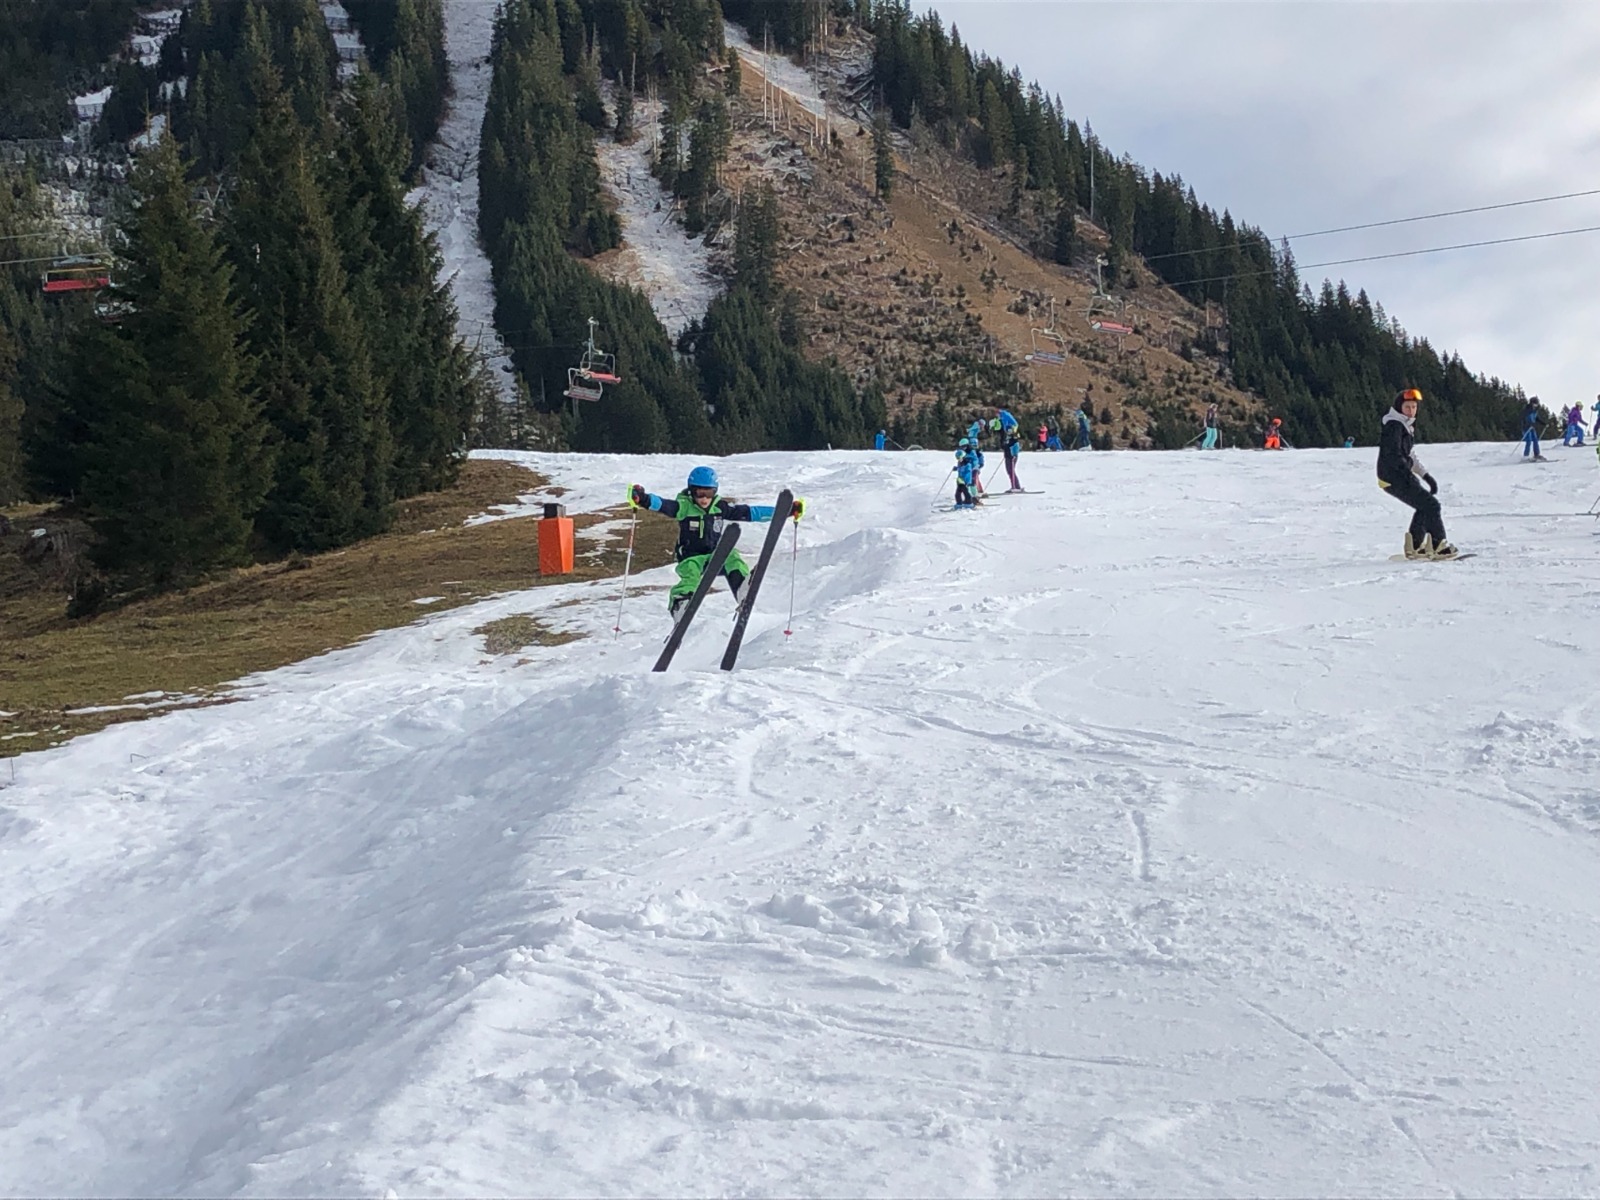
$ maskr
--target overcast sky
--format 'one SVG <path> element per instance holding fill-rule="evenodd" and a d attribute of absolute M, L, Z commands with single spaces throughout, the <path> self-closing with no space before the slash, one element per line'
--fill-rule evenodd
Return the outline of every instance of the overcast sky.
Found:
<path fill-rule="evenodd" d="M 1202 201 L 1277 235 L 1600 188 L 1600 0 L 1459 0 L 1364 2 L 1349 0 L 1165 0 L 943 0 L 934 6 L 974 50 L 1000 58 L 1062 99 L 1071 118 L 1090 121 L 1104 146 L 1153 170 L 1181 175 Z M 1587 409 L 1600 391 L 1600 232 L 1526 243 L 1302 272 L 1315 291 L 1325 275 L 1363 287 L 1415 336 L 1426 336 L 1440 352 L 1458 351 L 1472 371 L 1519 383 L 1551 406 L 1581 400 Z M 1300 264 L 1600 224 L 1600 196 L 1294 242 Z"/>

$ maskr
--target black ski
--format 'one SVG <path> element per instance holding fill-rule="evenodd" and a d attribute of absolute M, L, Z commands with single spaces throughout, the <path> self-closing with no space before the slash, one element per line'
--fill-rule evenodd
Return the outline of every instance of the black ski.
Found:
<path fill-rule="evenodd" d="M 734 626 L 721 662 L 721 669 L 727 671 L 733 668 L 740 649 L 747 624 L 762 580 L 793 507 L 793 494 L 788 488 L 780 492 L 774 507 L 774 514 L 757 561 L 745 584 Z"/>
<path fill-rule="evenodd" d="M 692 620 L 722 569 L 729 555 L 737 545 L 740 529 L 739 524 L 730 522 L 725 527 L 707 562 L 696 589 L 677 614 L 673 628 L 653 669 L 656 673 L 667 669 L 682 641 Z"/>

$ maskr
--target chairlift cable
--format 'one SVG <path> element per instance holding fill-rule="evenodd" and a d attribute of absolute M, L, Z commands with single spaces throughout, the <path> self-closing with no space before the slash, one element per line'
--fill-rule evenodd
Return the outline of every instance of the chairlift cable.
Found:
<path fill-rule="evenodd" d="M 1344 233 L 1499 210 L 1600 195 L 1600 188 L 1527 199 L 1350 225 L 1287 235 L 1280 239 L 1264 235 L 1238 240 L 1237 245 L 1271 244 L 1279 240 L 1293 241 Z M 1233 246 L 1226 244 L 1221 246 L 1172 252 L 1144 257 L 1145 263 L 1228 250 Z"/>

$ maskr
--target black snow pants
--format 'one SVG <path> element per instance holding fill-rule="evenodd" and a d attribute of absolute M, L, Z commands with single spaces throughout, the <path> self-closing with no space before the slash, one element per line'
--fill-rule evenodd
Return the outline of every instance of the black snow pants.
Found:
<path fill-rule="evenodd" d="M 1436 497 L 1412 474 L 1407 474 L 1398 482 L 1389 483 L 1384 489 L 1386 493 L 1415 510 L 1410 526 L 1410 532 L 1414 543 L 1420 545 L 1424 536 L 1430 536 L 1436 545 L 1446 540 L 1441 507 Z"/>

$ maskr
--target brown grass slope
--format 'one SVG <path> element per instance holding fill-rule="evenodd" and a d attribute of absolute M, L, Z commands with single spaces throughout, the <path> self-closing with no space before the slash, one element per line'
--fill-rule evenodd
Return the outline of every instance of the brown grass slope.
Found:
<path fill-rule="evenodd" d="M 958 417 L 986 403 L 1071 413 L 1087 396 L 1099 435 L 1101 412 L 1110 409 L 1116 446 L 1144 446 L 1152 408 L 1176 406 L 1191 415 L 1196 431 L 1206 404 L 1215 401 L 1234 429 L 1260 424 L 1262 405 L 1256 397 L 1234 386 L 1224 361 L 1206 352 L 1208 315 L 1136 266 L 1136 286 L 1118 289 L 1122 315 L 1138 332 L 1122 340 L 1092 330 L 1087 313 L 1096 289 L 1092 266 L 1065 268 L 1024 250 L 1043 224 L 1042 215 L 1027 210 L 1006 215 L 1011 183 L 1004 173 L 983 173 L 925 141 L 921 148 L 897 134 L 897 182 L 888 205 L 872 196 L 871 137 L 858 121 L 834 113 L 832 146 L 812 134 L 816 122 L 795 105 L 785 104 L 777 122 L 763 120 L 763 75 L 748 61 L 734 115 L 735 136 L 723 183 L 737 194 L 761 180 L 771 181 L 779 195 L 783 226 L 779 275 L 802 298 L 809 357 L 834 358 L 863 383 L 875 378 L 885 390 L 891 419 L 944 398 Z M 1035 329 L 1052 328 L 1057 330 L 1071 352 L 1064 367 L 1027 363 Z M 1102 230 L 1080 219 L 1088 259 L 1106 241 Z"/>

